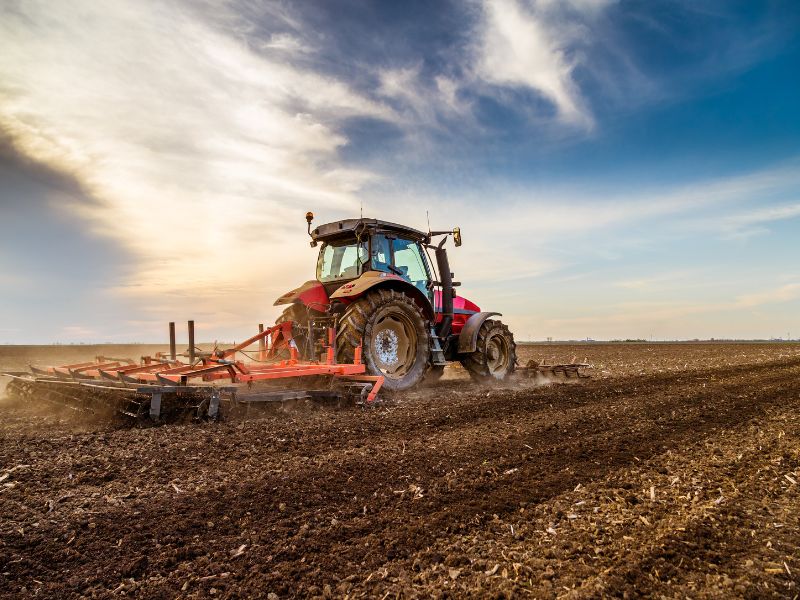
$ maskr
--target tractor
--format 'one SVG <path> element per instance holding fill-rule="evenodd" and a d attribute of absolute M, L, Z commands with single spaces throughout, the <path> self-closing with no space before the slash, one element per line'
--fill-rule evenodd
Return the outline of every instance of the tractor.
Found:
<path fill-rule="evenodd" d="M 475 380 L 504 380 L 516 370 L 516 345 L 512 334 L 493 312 L 482 312 L 476 304 L 456 294 L 445 244 L 450 236 L 457 248 L 462 242 L 460 228 L 424 233 L 413 228 L 375 219 L 345 219 L 312 228 L 313 214 L 307 212 L 306 219 L 312 247 L 320 246 L 315 278 L 280 297 L 274 304 L 286 307 L 275 326 L 264 329 L 235 345 L 204 350 L 195 345 L 194 320 L 188 321 L 188 350 L 178 354 L 174 321 L 169 323 L 169 353 L 159 352 L 138 360 L 98 356 L 92 361 L 2 373 L 11 379 L 5 393 L 21 401 L 55 403 L 76 411 L 102 414 L 131 423 L 156 423 L 187 419 L 216 419 L 224 413 L 259 406 L 285 411 L 299 403 L 372 403 L 381 389 L 406 390 L 426 379 L 439 378 L 448 362 L 459 361 Z M 531 374 L 564 372 L 579 374 L 585 364 L 553 365 L 541 363 L 521 368 Z M 260 346 L 255 357 L 250 349 L 256 342 Z"/>
<path fill-rule="evenodd" d="M 292 322 L 292 343 L 301 357 L 309 360 L 321 355 L 320 341 L 331 327 L 336 331 L 334 351 L 338 363 L 352 362 L 358 350 L 369 374 L 384 377 L 384 388 L 397 391 L 412 388 L 424 379 L 433 380 L 440 378 L 447 363 L 457 361 L 477 380 L 503 380 L 514 372 L 516 364 L 516 347 L 512 333 L 497 317 L 501 313 L 481 311 L 477 305 L 454 292 L 461 284 L 453 280 L 445 243 L 451 235 L 456 248 L 462 244 L 461 229 L 423 232 L 403 225 L 370 218 L 344 219 L 312 228 L 313 213 L 307 213 L 306 218 L 312 247 L 320 246 L 315 278 L 279 297 L 274 304 L 287 306 L 276 322 Z"/>

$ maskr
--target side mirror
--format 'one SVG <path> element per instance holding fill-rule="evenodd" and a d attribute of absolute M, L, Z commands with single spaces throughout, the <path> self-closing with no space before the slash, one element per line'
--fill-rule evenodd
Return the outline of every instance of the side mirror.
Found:
<path fill-rule="evenodd" d="M 456 247 L 460 247 L 462 244 L 462 240 L 460 227 L 455 227 L 453 230 L 453 237 L 454 243 Z"/>

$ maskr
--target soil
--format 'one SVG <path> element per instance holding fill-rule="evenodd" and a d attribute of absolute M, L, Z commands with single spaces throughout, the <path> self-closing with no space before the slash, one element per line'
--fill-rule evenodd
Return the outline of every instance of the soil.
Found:
<path fill-rule="evenodd" d="M 475 386 L 456 368 L 442 381 L 368 407 L 151 428 L 119 429 L 31 406 L 0 405 L 0 595 L 7 597 L 255 597 L 259 598 L 536 597 L 794 598 L 800 585 L 800 344 L 594 344 L 520 347 L 521 359 L 586 360 L 595 365 L 593 379 L 541 385 L 520 381 L 494 386 Z"/>

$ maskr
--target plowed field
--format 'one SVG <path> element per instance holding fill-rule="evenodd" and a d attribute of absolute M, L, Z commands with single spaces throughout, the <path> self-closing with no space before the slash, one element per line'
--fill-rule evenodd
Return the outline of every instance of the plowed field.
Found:
<path fill-rule="evenodd" d="M 117 429 L 101 423 L 85 423 L 74 415 L 0 403 L 0 595 L 51 597 L 332 597 L 540 597 L 794 598 L 800 591 L 800 344 L 611 344 L 524 347 L 521 359 L 586 360 L 595 365 L 593 379 L 540 385 L 522 381 L 490 387 L 473 384 L 454 368 L 442 382 L 384 400 L 378 406 L 141 429 Z M 0 368 L 59 359 L 57 350 L 1 349 Z"/>

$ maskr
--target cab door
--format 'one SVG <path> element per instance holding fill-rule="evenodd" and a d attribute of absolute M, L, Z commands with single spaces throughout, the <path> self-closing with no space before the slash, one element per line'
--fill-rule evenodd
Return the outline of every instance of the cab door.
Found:
<path fill-rule="evenodd" d="M 429 285 L 431 278 L 430 272 L 425 255 L 419 243 L 416 241 L 397 237 L 392 240 L 393 256 L 393 266 L 400 271 L 400 275 L 414 285 L 432 302 L 432 291 Z"/>
<path fill-rule="evenodd" d="M 433 303 L 433 293 L 429 286 L 431 279 L 430 269 L 423 250 L 418 242 L 388 234 L 376 234 L 372 236 L 371 257 L 371 268 L 378 271 L 395 273 L 416 287 Z"/>

